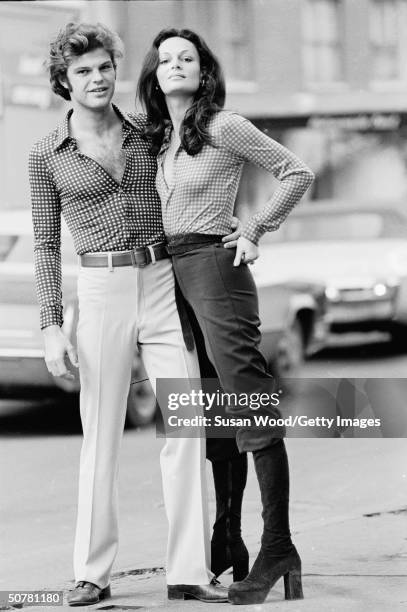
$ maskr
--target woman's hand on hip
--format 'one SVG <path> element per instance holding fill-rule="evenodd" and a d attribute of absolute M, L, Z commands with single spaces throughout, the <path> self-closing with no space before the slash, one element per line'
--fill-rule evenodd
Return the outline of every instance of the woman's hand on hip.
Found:
<path fill-rule="evenodd" d="M 252 264 L 259 256 L 259 251 L 257 246 L 249 240 L 241 236 L 237 241 L 236 251 L 236 255 L 233 264 L 236 267 L 242 263 Z"/>
<path fill-rule="evenodd" d="M 236 247 L 238 239 L 241 235 L 243 225 L 240 220 L 236 217 L 232 217 L 231 224 L 232 233 L 222 238 L 222 242 L 224 243 L 224 247 L 228 249 Z"/>

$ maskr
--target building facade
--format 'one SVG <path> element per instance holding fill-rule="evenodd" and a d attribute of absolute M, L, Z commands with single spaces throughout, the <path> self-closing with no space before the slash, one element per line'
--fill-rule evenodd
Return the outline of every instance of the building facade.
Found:
<path fill-rule="evenodd" d="M 317 172 L 317 180 L 309 198 L 402 198 L 407 190 L 404 128 L 407 100 L 407 0 L 90 0 L 62 0 L 44 2 L 3 2 L 0 6 L 0 65 L 3 76 L 3 106 L 0 121 L 0 169 L 3 188 L 0 206 L 28 206 L 27 183 L 25 177 L 16 187 L 16 179 L 25 175 L 26 156 L 31 142 L 55 124 L 66 105 L 50 93 L 41 62 L 46 53 L 46 42 L 64 22 L 73 19 L 100 21 L 118 31 L 125 43 L 126 53 L 118 75 L 118 102 L 126 108 L 134 108 L 135 85 L 144 55 L 153 37 L 161 28 L 171 26 L 193 28 L 202 34 L 221 60 L 227 79 L 227 107 L 241 112 L 263 129 L 298 153 Z M 239 195 L 239 203 L 259 207 L 273 189 L 270 177 L 255 169 L 247 168 Z"/>

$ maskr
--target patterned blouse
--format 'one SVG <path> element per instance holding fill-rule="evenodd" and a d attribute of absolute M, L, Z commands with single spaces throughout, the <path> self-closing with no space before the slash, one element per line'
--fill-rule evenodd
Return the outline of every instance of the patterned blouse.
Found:
<path fill-rule="evenodd" d="M 163 169 L 163 163 L 169 144 L 169 131 L 158 156 L 158 167 L 156 186 L 161 198 L 164 228 L 167 236 L 189 233 L 226 234 L 230 233 L 230 224 L 244 162 L 250 162 L 271 172 L 281 183 L 262 210 L 251 217 L 243 228 L 242 236 L 257 244 L 259 239 L 266 231 L 276 231 L 289 213 L 299 201 L 313 180 L 314 176 L 311 170 L 297 157 L 287 149 L 259 130 L 248 120 L 236 113 L 229 111 L 221 111 L 212 118 L 209 130 L 215 146 L 205 145 L 200 153 L 194 156 L 188 155 L 181 145 L 175 154 L 172 184 L 166 185 Z"/>

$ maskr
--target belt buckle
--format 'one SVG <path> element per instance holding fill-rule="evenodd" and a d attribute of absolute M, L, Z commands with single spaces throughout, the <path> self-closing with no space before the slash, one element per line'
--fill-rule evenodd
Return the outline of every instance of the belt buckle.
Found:
<path fill-rule="evenodd" d="M 131 263 L 133 268 L 137 267 L 137 265 L 135 256 L 135 252 L 133 249 L 131 252 L 130 250 Z"/>
<path fill-rule="evenodd" d="M 145 251 L 143 251 L 143 254 L 145 258 L 145 262 L 141 263 L 138 263 L 136 259 L 136 253 L 137 249 L 134 249 L 130 252 L 131 256 L 132 266 L 135 267 L 142 268 L 146 267 L 148 263 Z"/>

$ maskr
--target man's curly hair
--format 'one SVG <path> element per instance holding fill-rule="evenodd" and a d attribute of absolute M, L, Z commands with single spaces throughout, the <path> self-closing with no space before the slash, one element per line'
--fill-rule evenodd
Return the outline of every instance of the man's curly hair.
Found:
<path fill-rule="evenodd" d="M 78 57 L 85 53 L 92 51 L 99 48 L 103 48 L 110 56 L 116 70 L 117 60 L 123 56 L 123 44 L 119 36 L 101 23 L 93 24 L 70 22 L 63 28 L 59 32 L 56 38 L 50 44 L 49 57 L 46 63 L 49 74 L 52 90 L 66 100 L 70 100 L 71 97 L 68 89 L 62 85 L 61 80 L 65 79 L 68 67 L 74 58 Z"/>

